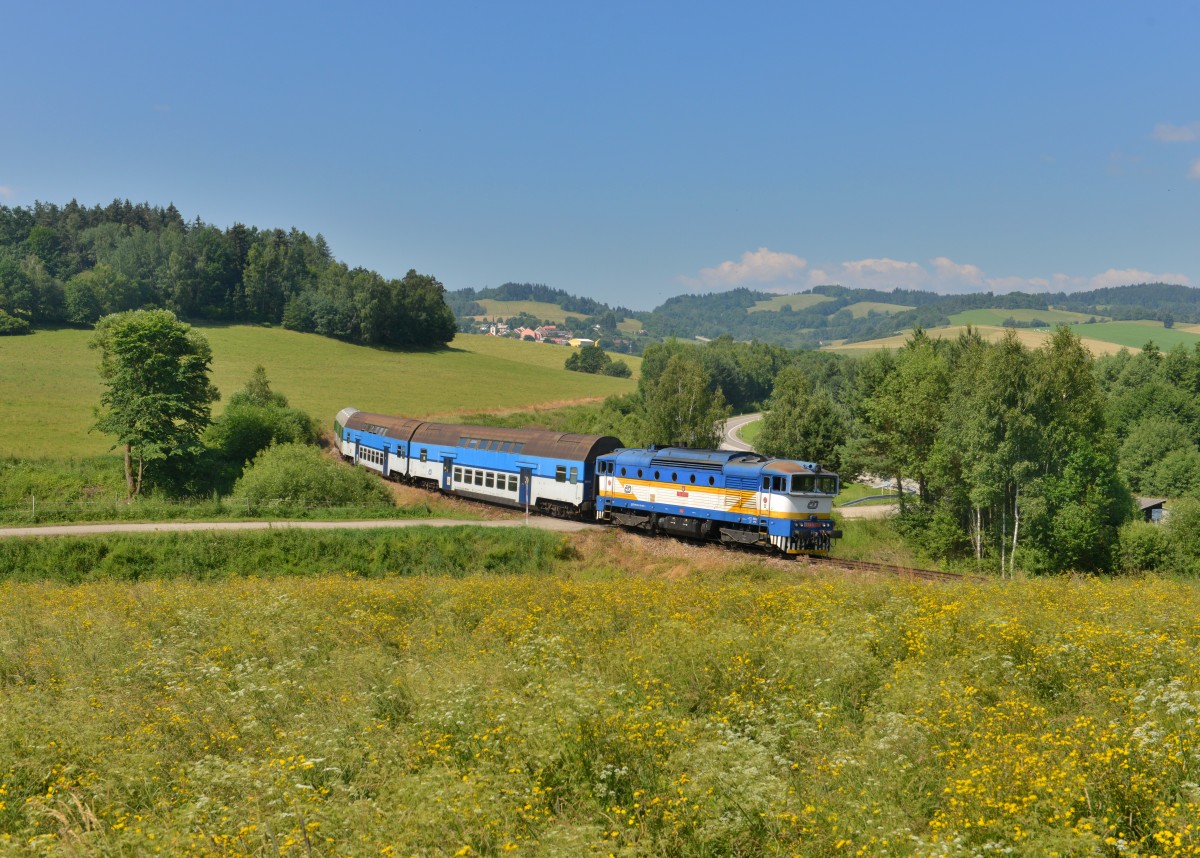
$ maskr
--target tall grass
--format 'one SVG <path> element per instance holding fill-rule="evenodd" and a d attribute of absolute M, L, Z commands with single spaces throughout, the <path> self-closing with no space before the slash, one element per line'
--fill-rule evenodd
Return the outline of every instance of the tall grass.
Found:
<path fill-rule="evenodd" d="M 150 534 L 119 534 L 72 538 L 50 537 L 0 540 L 0 580 L 78 582 L 100 578 L 129 581 L 183 578 L 209 580 L 251 575 L 307 576 L 337 571 L 367 577 L 386 575 L 438 575 L 457 577 L 473 572 L 540 574 L 550 572 L 574 553 L 562 536 L 532 529 L 431 528 L 419 527 L 356 531 L 287 529 L 243 532 L 218 531 Z"/>
<path fill-rule="evenodd" d="M 567 559 L 551 575 L 236 577 L 220 581 L 0 582 L 0 851 L 67 854 L 644 855 L 1185 855 L 1199 852 L 1200 598 L 1194 585 L 1157 581 L 1049 581 L 975 586 L 743 577 L 723 571 L 672 578 L 587 578 L 590 560 Z"/>

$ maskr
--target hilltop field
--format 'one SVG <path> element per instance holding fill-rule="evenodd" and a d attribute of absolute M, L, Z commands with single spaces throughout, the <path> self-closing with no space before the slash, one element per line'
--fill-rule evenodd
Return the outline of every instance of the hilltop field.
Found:
<path fill-rule="evenodd" d="M 1145 321 L 1114 321 L 1080 324 L 1074 319 L 1064 318 L 1053 324 L 1065 323 L 1073 325 L 1083 344 L 1095 356 L 1115 354 L 1124 348 L 1136 351 L 1152 340 L 1164 352 L 1179 344 L 1191 349 L 1200 343 L 1200 325 L 1165 329 L 1161 322 Z M 1041 318 L 1056 314 L 1048 311 L 1020 311 L 987 310 L 958 314 L 959 320 L 956 324 L 925 329 L 930 337 L 949 339 L 956 337 L 970 325 L 989 341 L 998 341 L 1008 329 L 997 324 L 979 321 L 1017 315 Z M 881 348 L 895 349 L 902 346 L 911 332 L 905 332 L 888 337 L 853 343 L 834 342 L 824 349 L 849 354 L 858 354 Z M 1020 340 L 1031 348 L 1037 348 L 1050 338 L 1054 328 L 1015 328 Z"/>
<path fill-rule="evenodd" d="M 243 387 L 256 365 L 264 366 L 273 387 L 328 428 L 336 412 L 347 405 L 370 411 L 417 417 L 451 418 L 461 414 L 508 411 L 592 401 L 634 391 L 641 358 L 619 355 L 635 373 L 631 380 L 566 371 L 562 365 L 571 351 L 565 347 L 460 333 L 446 350 L 394 351 L 366 347 L 274 327 L 197 325 L 214 350 L 213 381 L 225 397 Z M 113 441 L 89 430 L 101 392 L 96 353 L 88 348 L 91 330 L 62 329 L 0 339 L 0 450 L 0 454 L 65 459 L 106 453 Z"/>

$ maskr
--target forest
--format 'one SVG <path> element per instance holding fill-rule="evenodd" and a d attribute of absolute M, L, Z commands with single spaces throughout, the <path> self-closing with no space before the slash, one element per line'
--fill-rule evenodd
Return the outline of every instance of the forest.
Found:
<path fill-rule="evenodd" d="M 321 234 L 314 237 L 296 229 L 263 229 L 237 224 L 223 230 L 197 218 L 188 222 L 172 204 L 165 208 L 116 200 L 107 206 L 85 207 L 73 201 L 64 206 L 40 202 L 28 207 L 0 207 L 0 333 L 24 333 L 32 328 L 64 324 L 91 325 L 104 315 L 139 309 L 162 308 L 186 319 L 271 324 L 368 345 L 401 346 L 433 346 L 448 343 L 456 333 L 455 319 L 445 300 L 445 289 L 434 277 L 411 270 L 401 280 L 338 262 Z"/>

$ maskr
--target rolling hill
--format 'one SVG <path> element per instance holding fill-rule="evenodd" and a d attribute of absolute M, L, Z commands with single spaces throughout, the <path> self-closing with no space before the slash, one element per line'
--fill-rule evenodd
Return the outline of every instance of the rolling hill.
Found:
<path fill-rule="evenodd" d="M 620 356 L 635 371 L 633 380 L 568 372 L 563 367 L 568 348 L 460 333 L 447 349 L 391 352 L 283 329 L 241 325 L 237 326 L 195 326 L 208 338 L 214 353 L 212 378 L 225 399 L 243 386 L 256 365 L 264 365 L 273 388 L 328 427 L 336 411 L 348 405 L 374 411 L 418 417 L 453 417 L 459 414 L 502 411 L 594 400 L 635 390 L 640 358 Z M 113 440 L 89 430 L 101 390 L 96 367 L 97 353 L 89 349 L 90 330 L 44 330 L 28 336 L 0 338 L 0 429 L 0 455 L 68 458 L 105 453 Z"/>

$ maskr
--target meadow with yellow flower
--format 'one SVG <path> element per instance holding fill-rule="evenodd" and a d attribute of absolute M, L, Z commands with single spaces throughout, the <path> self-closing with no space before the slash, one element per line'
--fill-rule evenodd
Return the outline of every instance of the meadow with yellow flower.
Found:
<path fill-rule="evenodd" d="M 531 532 L 521 537 L 523 551 L 541 545 L 536 569 L 507 564 L 460 574 L 356 574 L 330 563 L 325 573 L 155 579 L 5 580 L 0 585 L 0 850 L 38 854 L 541 855 L 1183 855 L 1200 853 L 1200 597 L 1188 581 L 1075 579 L 935 584 L 845 577 L 611 533 L 571 538 Z"/>

